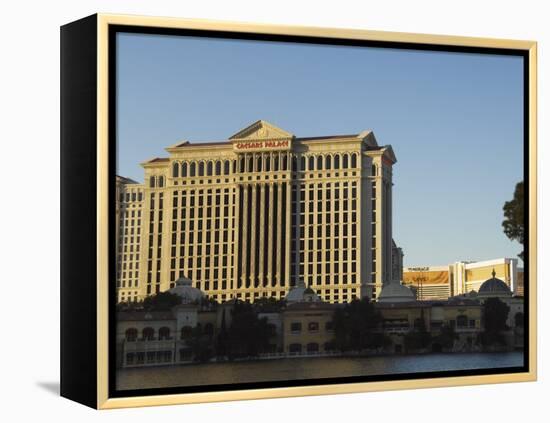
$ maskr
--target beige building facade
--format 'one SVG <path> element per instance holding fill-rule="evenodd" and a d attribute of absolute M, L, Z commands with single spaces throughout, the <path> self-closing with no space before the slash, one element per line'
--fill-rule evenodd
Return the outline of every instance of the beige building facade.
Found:
<path fill-rule="evenodd" d="M 340 303 L 364 296 L 376 298 L 382 286 L 399 270 L 392 266 L 392 256 L 403 257 L 392 241 L 392 169 L 396 159 L 391 146 L 379 146 L 371 130 L 351 135 L 300 138 L 265 121 L 257 121 L 224 141 L 191 143 L 184 141 L 166 149 L 170 156 L 144 161 L 144 184 L 121 183 L 121 192 L 141 192 L 140 201 L 116 204 L 120 216 L 132 211 L 141 213 L 138 270 L 135 269 L 136 253 L 125 248 L 128 238 L 118 242 L 124 249 L 119 257 L 120 277 L 117 281 L 120 292 L 119 298 L 142 298 L 170 289 L 179 277 L 184 276 L 192 280 L 195 286 L 220 302 L 235 298 L 250 301 L 263 297 L 283 298 L 290 288 L 302 281 L 327 302 Z M 124 221 L 124 227 L 118 236 L 125 236 L 128 223 Z M 129 279 L 130 261 L 132 273 Z"/>
<path fill-rule="evenodd" d="M 140 268 L 142 256 L 141 255 L 142 229 L 141 225 L 144 193 L 143 185 L 130 179 L 117 176 L 116 183 L 116 198 L 115 221 L 116 243 L 115 249 L 117 258 L 116 272 L 117 302 L 135 301 L 140 298 L 141 273 Z"/>

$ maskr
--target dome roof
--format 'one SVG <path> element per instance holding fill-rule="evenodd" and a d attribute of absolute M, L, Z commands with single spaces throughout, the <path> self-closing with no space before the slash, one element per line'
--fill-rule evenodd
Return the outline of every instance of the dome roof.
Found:
<path fill-rule="evenodd" d="M 385 303 L 390 303 L 407 302 L 416 301 L 416 298 L 414 294 L 411 289 L 403 285 L 397 281 L 393 281 L 383 285 L 383 287 L 378 298 L 378 302 Z"/>
<path fill-rule="evenodd" d="M 319 302 L 321 301 L 312 288 L 306 286 L 302 280 L 296 286 L 292 287 L 286 296 L 285 299 L 287 303 L 306 302 Z"/>
<path fill-rule="evenodd" d="M 204 293 L 200 290 L 192 286 L 192 281 L 185 277 L 180 277 L 176 282 L 176 286 L 168 291 L 173 294 L 179 295 L 182 299 L 182 303 L 186 304 L 200 301 L 204 297 Z"/>
<path fill-rule="evenodd" d="M 492 278 L 485 281 L 480 287 L 478 291 L 478 296 L 483 297 L 508 297 L 512 295 L 511 290 L 505 282 L 500 279 L 496 278 L 496 274 L 494 269 L 492 273 Z"/>

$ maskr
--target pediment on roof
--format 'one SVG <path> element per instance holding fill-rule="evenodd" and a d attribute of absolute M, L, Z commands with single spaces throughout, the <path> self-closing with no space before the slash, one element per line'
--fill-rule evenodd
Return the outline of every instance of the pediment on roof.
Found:
<path fill-rule="evenodd" d="M 383 156 L 386 160 L 388 160 L 393 164 L 397 163 L 397 159 L 391 145 L 386 145 L 388 146 L 384 146 L 383 151 L 384 149 Z"/>
<path fill-rule="evenodd" d="M 261 120 L 259 120 L 228 138 L 231 140 L 246 140 L 269 139 L 286 139 L 293 138 L 294 135 L 268 122 Z"/>

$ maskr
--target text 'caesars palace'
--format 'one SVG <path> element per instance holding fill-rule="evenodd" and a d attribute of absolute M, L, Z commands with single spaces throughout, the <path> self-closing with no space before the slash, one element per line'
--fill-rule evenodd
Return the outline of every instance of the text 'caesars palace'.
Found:
<path fill-rule="evenodd" d="M 180 277 L 191 278 L 194 286 L 218 301 L 237 299 L 251 301 L 263 297 L 283 298 L 293 286 L 303 282 L 327 302 L 339 303 L 362 297 L 377 298 L 384 283 L 403 280 L 403 254 L 392 240 L 392 168 L 397 160 L 390 145 L 380 146 L 371 130 L 352 135 L 337 135 L 301 138 L 264 121 L 257 121 L 222 142 L 182 142 L 167 148 L 169 158 L 157 158 L 144 162 L 144 185 L 123 177 L 117 177 L 116 209 L 117 217 L 117 301 L 134 301 L 172 288 Z"/>

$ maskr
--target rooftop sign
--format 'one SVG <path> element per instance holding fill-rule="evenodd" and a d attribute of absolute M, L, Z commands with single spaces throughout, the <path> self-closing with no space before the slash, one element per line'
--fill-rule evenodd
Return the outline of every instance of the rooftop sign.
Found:
<path fill-rule="evenodd" d="M 290 139 L 281 139 L 277 140 L 275 139 L 273 140 L 235 140 L 233 143 L 234 150 L 243 152 L 279 150 L 286 150 L 290 149 Z"/>

